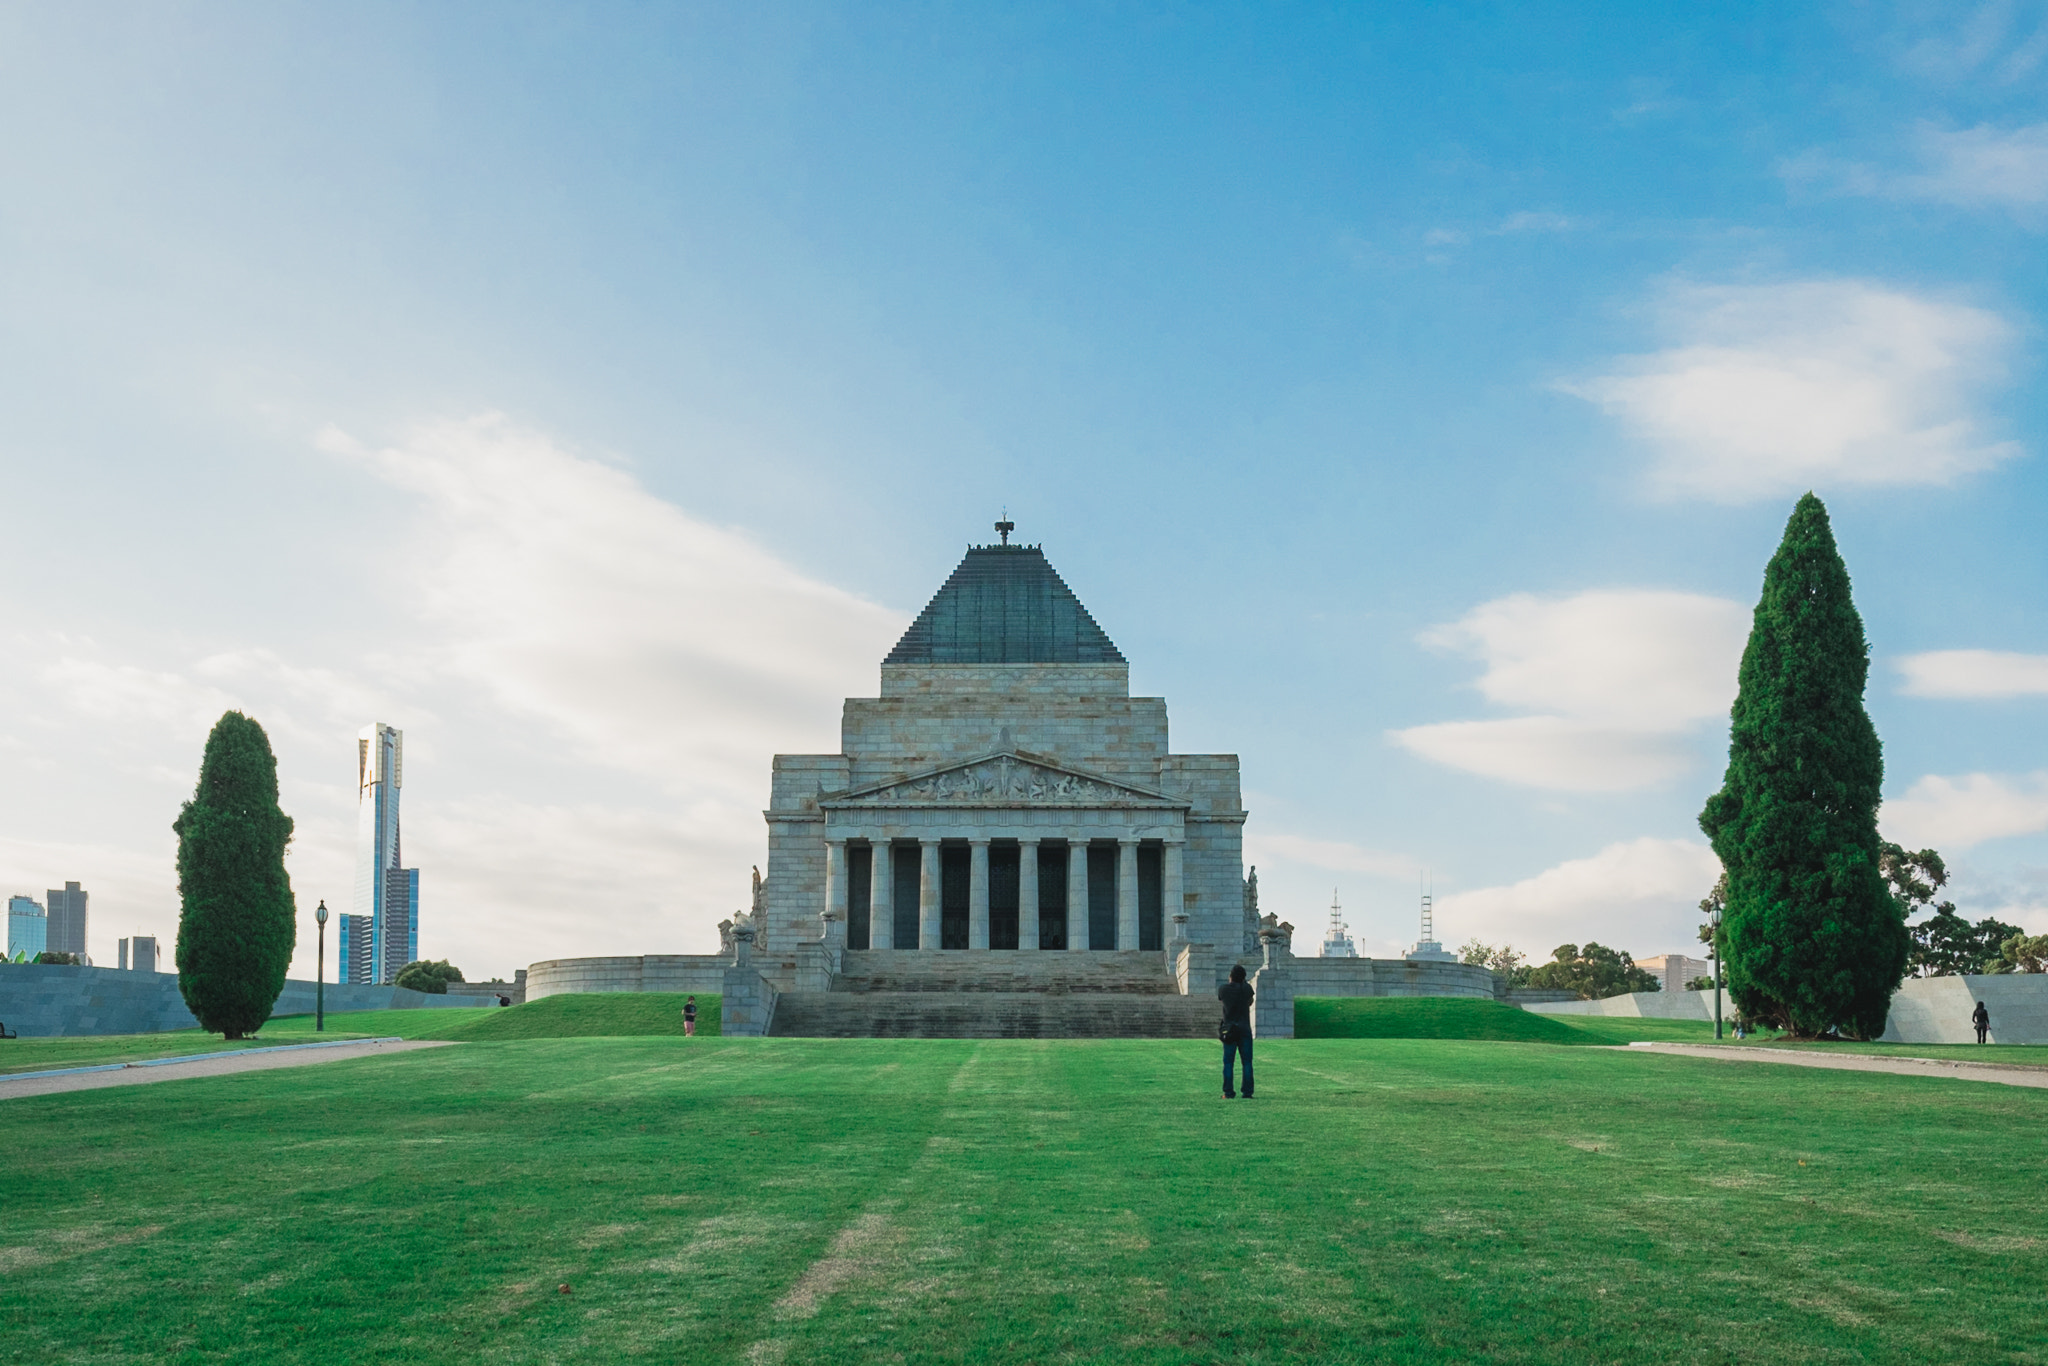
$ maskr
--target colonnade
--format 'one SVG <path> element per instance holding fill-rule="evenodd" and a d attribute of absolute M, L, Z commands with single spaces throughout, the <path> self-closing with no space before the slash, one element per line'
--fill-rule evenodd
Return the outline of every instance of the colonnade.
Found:
<path fill-rule="evenodd" d="M 849 847 L 869 847 L 869 948 L 874 949 L 938 949 L 942 942 L 942 849 L 945 844 L 966 845 L 970 854 L 967 913 L 968 949 L 986 950 L 991 947 L 990 849 L 993 843 L 1015 844 L 1018 849 L 1018 950 L 1039 951 L 1042 937 L 1039 853 L 1043 844 L 1066 848 L 1065 945 L 1068 952 L 1090 950 L 1090 848 L 1109 842 L 1084 839 L 1046 840 L 1039 836 L 976 836 L 955 840 L 826 835 L 826 908 L 843 924 L 847 923 L 849 903 Z M 1183 840 L 1147 840 L 1135 833 L 1116 836 L 1115 948 L 1140 948 L 1139 850 L 1146 843 L 1158 843 L 1161 852 L 1160 895 L 1162 923 L 1183 909 Z M 917 943 L 896 944 L 894 853 L 915 846 L 919 861 Z"/>

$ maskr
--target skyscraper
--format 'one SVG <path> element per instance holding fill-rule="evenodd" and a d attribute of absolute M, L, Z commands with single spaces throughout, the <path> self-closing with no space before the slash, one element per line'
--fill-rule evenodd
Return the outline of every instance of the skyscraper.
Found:
<path fill-rule="evenodd" d="M 374 982 L 374 939 L 372 917 L 344 914 L 337 918 L 339 927 L 338 981 L 349 984 L 368 985 Z"/>
<path fill-rule="evenodd" d="M 53 952 L 65 952 L 85 956 L 88 922 L 88 893 L 82 890 L 78 882 L 70 881 L 61 889 L 47 890 L 48 949 Z"/>
<path fill-rule="evenodd" d="M 400 797 L 402 786 L 402 732 L 380 722 L 364 728 L 359 737 L 359 819 L 354 914 L 370 921 L 372 981 L 382 984 L 394 981 L 399 971 L 418 956 L 418 870 L 402 867 L 400 823 Z"/>
<path fill-rule="evenodd" d="M 9 897 L 6 947 L 8 956 L 24 952 L 31 960 L 48 947 L 48 922 L 44 908 L 31 897 L 23 894 Z"/>

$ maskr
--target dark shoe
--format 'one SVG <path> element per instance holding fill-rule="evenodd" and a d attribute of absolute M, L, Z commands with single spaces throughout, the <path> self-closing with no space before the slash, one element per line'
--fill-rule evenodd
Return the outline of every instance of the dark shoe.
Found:
<path fill-rule="evenodd" d="M 1235 1094 L 1231 1092 L 1222 1092 L 1222 1098 L 1227 1099 L 1232 1099 L 1236 1098 Z"/>
<path fill-rule="evenodd" d="M 1248 1090 L 1243 1093 L 1243 1098 L 1248 1099 L 1253 1098 L 1253 1091 Z"/>

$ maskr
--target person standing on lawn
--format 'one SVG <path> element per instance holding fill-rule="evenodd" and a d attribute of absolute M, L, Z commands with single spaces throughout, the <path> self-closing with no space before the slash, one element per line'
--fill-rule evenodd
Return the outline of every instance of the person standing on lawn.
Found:
<path fill-rule="evenodd" d="M 1986 1003 L 1979 1001 L 1972 1016 L 1972 1022 L 1976 1032 L 1978 1045 L 1986 1044 L 1991 1021 Z"/>
<path fill-rule="evenodd" d="M 1233 1083 L 1233 1061 L 1240 1058 L 1242 1063 L 1242 1093 L 1245 1098 L 1253 1098 L 1254 1089 L 1251 1009 L 1255 995 L 1242 965 L 1232 965 L 1228 982 L 1218 989 L 1218 997 L 1224 1007 L 1219 1033 L 1223 1046 L 1223 1098 L 1235 1098 Z"/>
<path fill-rule="evenodd" d="M 697 1015 L 697 1007 L 694 995 L 687 997 L 683 1010 L 684 1029 L 686 1037 L 693 1037 L 695 1032 Z"/>

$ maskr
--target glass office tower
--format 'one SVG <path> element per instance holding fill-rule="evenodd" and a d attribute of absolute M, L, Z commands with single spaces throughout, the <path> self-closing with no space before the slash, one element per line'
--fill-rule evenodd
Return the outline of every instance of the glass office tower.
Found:
<path fill-rule="evenodd" d="M 359 736 L 359 819 L 354 915 L 369 922 L 371 981 L 381 984 L 394 981 L 400 969 L 418 958 L 418 870 L 403 868 L 400 827 L 400 797 L 402 786 L 402 732 L 381 723 L 372 723 Z M 352 942 L 342 961 L 352 963 L 357 946 Z"/>
<path fill-rule="evenodd" d="M 31 960 L 48 948 L 48 924 L 45 909 L 30 896 L 16 895 L 9 898 L 6 948 L 9 956 L 19 953 L 24 954 Z"/>

